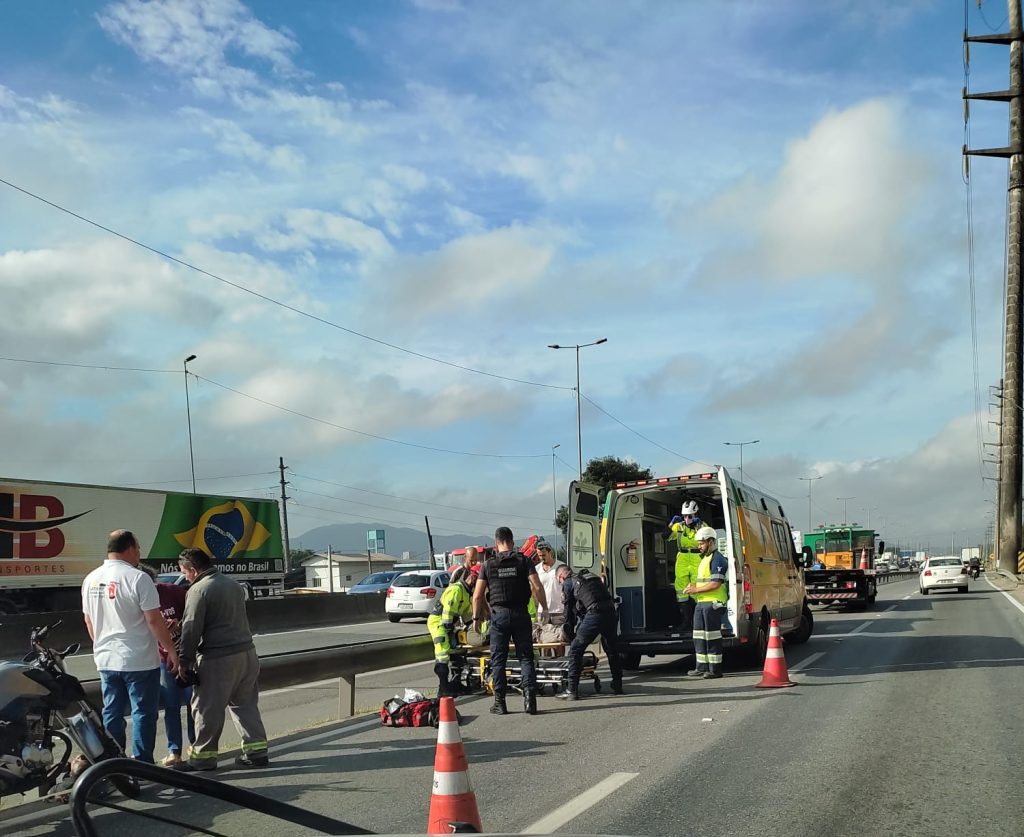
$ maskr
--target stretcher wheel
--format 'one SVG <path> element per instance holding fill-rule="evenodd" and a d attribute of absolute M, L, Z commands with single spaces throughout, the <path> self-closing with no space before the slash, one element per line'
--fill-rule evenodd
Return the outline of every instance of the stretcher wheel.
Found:
<path fill-rule="evenodd" d="M 599 678 L 595 676 L 593 682 L 595 692 L 600 693 L 602 689 L 602 684 Z"/>

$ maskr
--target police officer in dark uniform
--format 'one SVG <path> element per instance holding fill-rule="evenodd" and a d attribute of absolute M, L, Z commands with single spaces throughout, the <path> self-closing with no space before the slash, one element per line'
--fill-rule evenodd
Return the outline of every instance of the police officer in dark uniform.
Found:
<path fill-rule="evenodd" d="M 610 667 L 612 692 L 619 695 L 624 693 L 622 682 L 622 664 L 617 651 L 617 621 L 614 600 L 600 577 L 586 572 L 576 575 L 565 565 L 558 568 L 558 577 L 562 585 L 565 614 L 565 635 L 571 636 L 575 633 L 568 652 L 568 676 L 566 689 L 555 696 L 559 699 L 572 701 L 579 700 L 579 683 L 584 651 L 599 635 Z"/>
<path fill-rule="evenodd" d="M 525 711 L 533 716 L 537 712 L 535 671 L 533 653 L 532 625 L 528 609 L 531 593 L 541 607 L 546 609 L 547 603 L 544 589 L 540 582 L 533 562 L 515 550 L 513 532 L 507 527 L 499 527 L 495 533 L 496 555 L 485 562 L 474 590 L 473 610 L 477 631 L 487 615 L 489 594 L 490 620 L 489 624 L 491 672 L 495 701 L 490 711 L 494 714 L 508 714 L 505 699 L 507 684 L 505 671 L 508 655 L 510 638 L 514 643 L 521 668 Z"/>

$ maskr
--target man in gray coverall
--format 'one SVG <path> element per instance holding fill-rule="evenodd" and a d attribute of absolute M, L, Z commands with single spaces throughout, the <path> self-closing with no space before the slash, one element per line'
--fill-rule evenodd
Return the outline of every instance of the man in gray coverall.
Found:
<path fill-rule="evenodd" d="M 269 764 L 267 737 L 258 706 L 258 677 L 260 668 L 245 610 L 244 592 L 240 585 L 214 568 L 210 557 L 201 549 L 185 549 L 179 556 L 179 567 L 190 583 L 181 624 L 181 650 L 182 668 L 194 671 L 196 679 L 192 702 L 195 725 L 195 741 L 191 748 L 188 761 L 175 768 L 184 771 L 217 769 L 219 740 L 224 726 L 225 710 L 229 711 L 242 740 L 242 755 L 236 758 L 236 764 L 245 767 L 265 767 Z"/>

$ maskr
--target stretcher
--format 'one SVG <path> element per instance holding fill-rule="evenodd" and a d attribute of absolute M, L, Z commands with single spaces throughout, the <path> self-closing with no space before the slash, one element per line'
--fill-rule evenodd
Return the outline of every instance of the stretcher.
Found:
<path fill-rule="evenodd" d="M 492 693 L 490 653 L 488 648 L 461 646 L 452 650 L 450 666 L 454 683 L 466 693 L 481 691 Z M 549 658 L 535 656 L 534 664 L 538 694 L 544 694 L 547 690 L 552 695 L 566 689 L 568 685 L 568 658 L 564 656 Z M 602 683 L 597 673 L 597 657 L 592 651 L 584 651 L 580 674 L 581 684 L 590 679 L 596 692 L 601 692 Z M 509 688 L 521 693 L 523 676 L 519 660 L 511 657 L 506 664 L 506 681 Z M 543 650 L 546 644 L 562 648 L 561 643 L 535 644 L 535 652 Z"/>

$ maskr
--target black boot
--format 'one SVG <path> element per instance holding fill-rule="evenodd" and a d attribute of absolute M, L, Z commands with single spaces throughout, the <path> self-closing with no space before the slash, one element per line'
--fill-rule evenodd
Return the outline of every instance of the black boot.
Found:
<path fill-rule="evenodd" d="M 435 663 L 434 672 L 437 677 L 439 682 L 438 697 L 453 695 L 449 685 L 450 672 L 448 663 Z"/>
<path fill-rule="evenodd" d="M 575 701 L 579 700 L 579 694 L 578 685 L 576 686 L 567 685 L 563 691 L 555 695 L 557 699 L 569 701 Z"/>
<path fill-rule="evenodd" d="M 495 693 L 494 698 L 494 703 L 490 709 L 490 714 L 502 715 L 506 715 L 508 712 L 505 700 L 505 695 L 503 694 Z"/>
<path fill-rule="evenodd" d="M 611 683 L 611 687 L 613 694 L 618 695 L 624 694 L 623 684 L 620 678 L 618 681 L 613 679 Z"/>
<path fill-rule="evenodd" d="M 524 702 L 524 711 L 530 715 L 537 715 L 537 699 L 536 692 L 532 690 L 527 690 L 523 692 Z"/>

